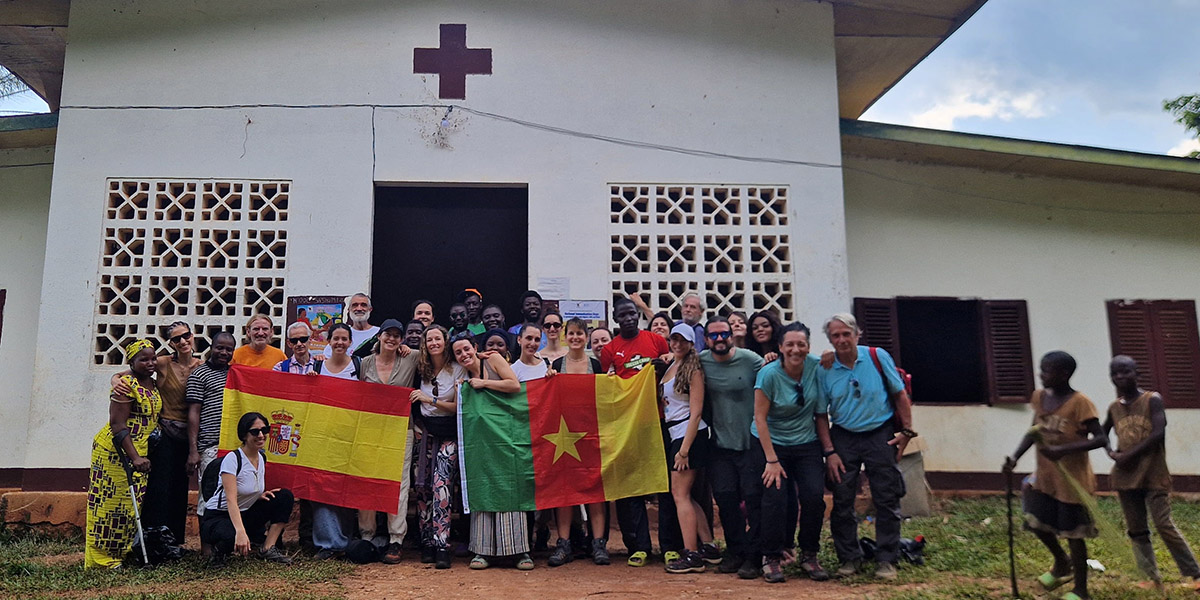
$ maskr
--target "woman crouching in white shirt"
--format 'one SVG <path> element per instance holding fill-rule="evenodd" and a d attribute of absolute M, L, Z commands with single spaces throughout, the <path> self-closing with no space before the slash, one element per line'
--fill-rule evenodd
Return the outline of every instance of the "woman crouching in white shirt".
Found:
<path fill-rule="evenodd" d="M 220 477 L 216 490 L 208 500 L 200 529 L 201 541 L 213 547 L 213 566 L 222 566 L 227 556 L 232 553 L 244 556 L 250 553 L 252 541 L 259 547 L 258 556 L 269 561 L 288 565 L 293 561 L 275 546 L 290 517 L 294 500 L 291 492 L 286 489 L 265 490 L 266 459 L 263 450 L 271 432 L 266 417 L 256 412 L 250 412 L 239 418 L 237 433 L 243 444 L 240 448 L 225 455 L 220 466 Z M 237 511 L 228 510 L 230 505 L 237 506 Z"/>

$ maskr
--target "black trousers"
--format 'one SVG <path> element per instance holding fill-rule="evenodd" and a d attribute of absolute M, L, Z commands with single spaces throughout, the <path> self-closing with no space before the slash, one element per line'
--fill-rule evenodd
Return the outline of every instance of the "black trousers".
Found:
<path fill-rule="evenodd" d="M 862 554 L 857 535 L 857 524 L 854 503 L 859 486 L 859 472 L 865 468 L 876 513 L 876 560 L 880 563 L 886 562 L 895 563 L 898 559 L 901 530 L 900 499 L 905 495 L 905 485 L 897 462 L 896 447 L 887 444 L 893 437 L 893 427 L 890 422 L 876 429 L 865 432 L 852 432 L 836 426 L 831 428 L 832 442 L 846 469 L 841 482 L 833 484 L 833 506 L 830 518 L 830 528 L 839 559 L 843 562 L 861 560 Z"/>
<path fill-rule="evenodd" d="M 271 500 L 259 499 L 249 508 L 240 512 L 243 526 L 252 544 L 261 544 L 265 541 L 267 525 L 278 523 L 287 523 L 290 518 L 294 501 L 292 493 L 286 489 L 280 489 Z M 206 510 L 200 528 L 201 541 L 211 545 L 218 551 L 227 554 L 233 553 L 236 532 L 228 512 L 223 510 Z"/>
<path fill-rule="evenodd" d="M 816 441 L 795 446 L 774 445 L 774 450 L 786 477 L 778 488 L 765 486 L 760 477 L 766 464 L 766 457 L 761 445 L 755 445 L 749 452 L 754 456 L 752 470 L 758 473 L 756 484 L 750 491 L 747 506 L 758 505 L 757 526 L 758 547 L 764 556 L 777 557 L 795 544 L 796 504 L 799 500 L 799 547 L 802 552 L 813 553 L 819 551 L 819 538 L 825 510 L 824 496 L 825 468 L 820 442 Z"/>
<path fill-rule="evenodd" d="M 653 550 L 650 537 L 648 516 L 646 508 L 646 496 L 619 499 L 614 502 L 618 522 L 623 542 L 630 554 L 640 551 L 649 553 Z"/>
<path fill-rule="evenodd" d="M 752 450 L 741 451 L 722 449 L 714 446 L 710 450 L 710 463 L 707 470 L 711 485 L 712 495 L 717 507 L 724 533 L 728 554 L 749 559 L 752 553 L 747 530 L 747 517 L 741 503 L 746 500 L 746 492 L 757 482 L 761 486 L 761 472 L 754 472 L 752 460 Z"/>
<path fill-rule="evenodd" d="M 186 528 L 189 483 L 192 479 L 187 472 L 188 443 L 186 439 L 178 440 L 163 434 L 148 452 L 147 458 L 151 461 L 152 469 L 149 475 L 143 505 L 142 518 L 144 527 L 166 526 L 173 534 L 177 544 L 183 545 Z"/>

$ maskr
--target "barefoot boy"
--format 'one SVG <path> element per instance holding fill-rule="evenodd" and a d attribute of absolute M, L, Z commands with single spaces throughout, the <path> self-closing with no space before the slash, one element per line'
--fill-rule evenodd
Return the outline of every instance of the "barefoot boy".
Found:
<path fill-rule="evenodd" d="M 1108 449 L 1108 454 L 1114 461 L 1111 477 L 1111 486 L 1118 494 L 1139 568 L 1157 585 L 1161 580 L 1148 530 L 1147 515 L 1148 508 L 1159 535 L 1167 546 L 1182 575 L 1194 579 L 1200 578 L 1200 567 L 1187 543 L 1172 521 L 1169 494 L 1171 483 L 1166 461 L 1164 444 L 1166 421 L 1163 399 L 1157 392 L 1141 390 L 1137 383 L 1137 363 L 1131 357 L 1121 355 L 1113 358 L 1110 364 L 1110 376 L 1119 396 L 1109 407 L 1104 432 L 1116 429 L 1117 450 Z"/>
<path fill-rule="evenodd" d="M 1044 389 L 1036 391 L 1030 400 L 1034 412 L 1033 427 L 1023 438 L 1013 455 L 1005 459 L 1004 472 L 1011 472 L 1020 457 L 1036 442 L 1038 446 L 1037 463 L 1033 484 L 1025 489 L 1023 496 L 1026 526 L 1050 551 L 1054 559 L 1052 568 L 1037 579 L 1048 591 L 1074 580 L 1074 589 L 1063 596 L 1063 600 L 1087 600 L 1087 551 L 1085 539 L 1098 535 L 1094 523 L 1078 494 L 1064 473 L 1081 485 L 1088 495 L 1095 492 L 1095 478 L 1086 452 L 1107 445 L 1107 438 L 1099 422 L 1095 406 L 1085 395 L 1071 388 L 1069 381 L 1076 368 L 1076 361 L 1066 352 L 1056 351 L 1044 355 L 1040 364 L 1040 378 Z M 1058 541 L 1059 537 L 1068 539 L 1070 555 L 1066 554 Z"/>

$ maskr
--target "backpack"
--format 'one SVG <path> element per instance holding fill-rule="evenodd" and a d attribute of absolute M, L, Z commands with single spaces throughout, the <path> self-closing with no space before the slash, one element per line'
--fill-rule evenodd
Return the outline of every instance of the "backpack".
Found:
<path fill-rule="evenodd" d="M 911 401 L 912 397 L 912 376 L 903 369 L 897 366 L 896 371 L 904 385 L 904 389 Z M 878 347 L 869 347 L 869 353 L 884 383 L 885 391 L 886 389 L 886 383 L 887 379 L 880 361 L 877 354 Z"/>
<path fill-rule="evenodd" d="M 220 484 L 221 465 L 223 462 L 223 457 L 219 459 L 215 459 L 209 463 L 202 474 L 200 486 L 200 495 L 203 501 L 207 502 L 216 492 Z M 235 477 L 242 469 L 242 452 L 235 449 L 236 467 Z M 260 450 L 261 460 L 265 461 L 266 457 L 265 452 Z M 224 494 L 223 486 L 220 491 Z"/>

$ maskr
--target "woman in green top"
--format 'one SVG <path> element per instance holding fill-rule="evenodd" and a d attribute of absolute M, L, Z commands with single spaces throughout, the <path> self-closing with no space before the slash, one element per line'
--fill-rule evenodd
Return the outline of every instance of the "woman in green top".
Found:
<path fill-rule="evenodd" d="M 784 578 L 780 565 L 784 553 L 791 546 L 788 533 L 793 530 L 794 522 L 788 523 L 788 515 L 794 515 L 794 503 L 797 495 L 800 503 L 800 521 L 799 544 L 802 554 L 800 567 L 812 580 L 823 581 L 829 576 L 818 562 L 819 539 L 825 504 L 823 499 L 825 471 L 822 440 L 828 440 L 828 402 L 820 382 L 823 373 L 817 358 L 809 355 L 809 328 L 799 322 L 778 328 L 775 342 L 782 359 L 769 363 L 760 370 L 755 385 L 755 419 L 750 432 L 760 443 L 752 446 L 762 475 L 762 486 L 748 493 L 747 506 L 750 510 L 752 531 L 757 533 L 758 543 L 764 555 L 763 576 L 770 583 L 782 582 Z"/>

